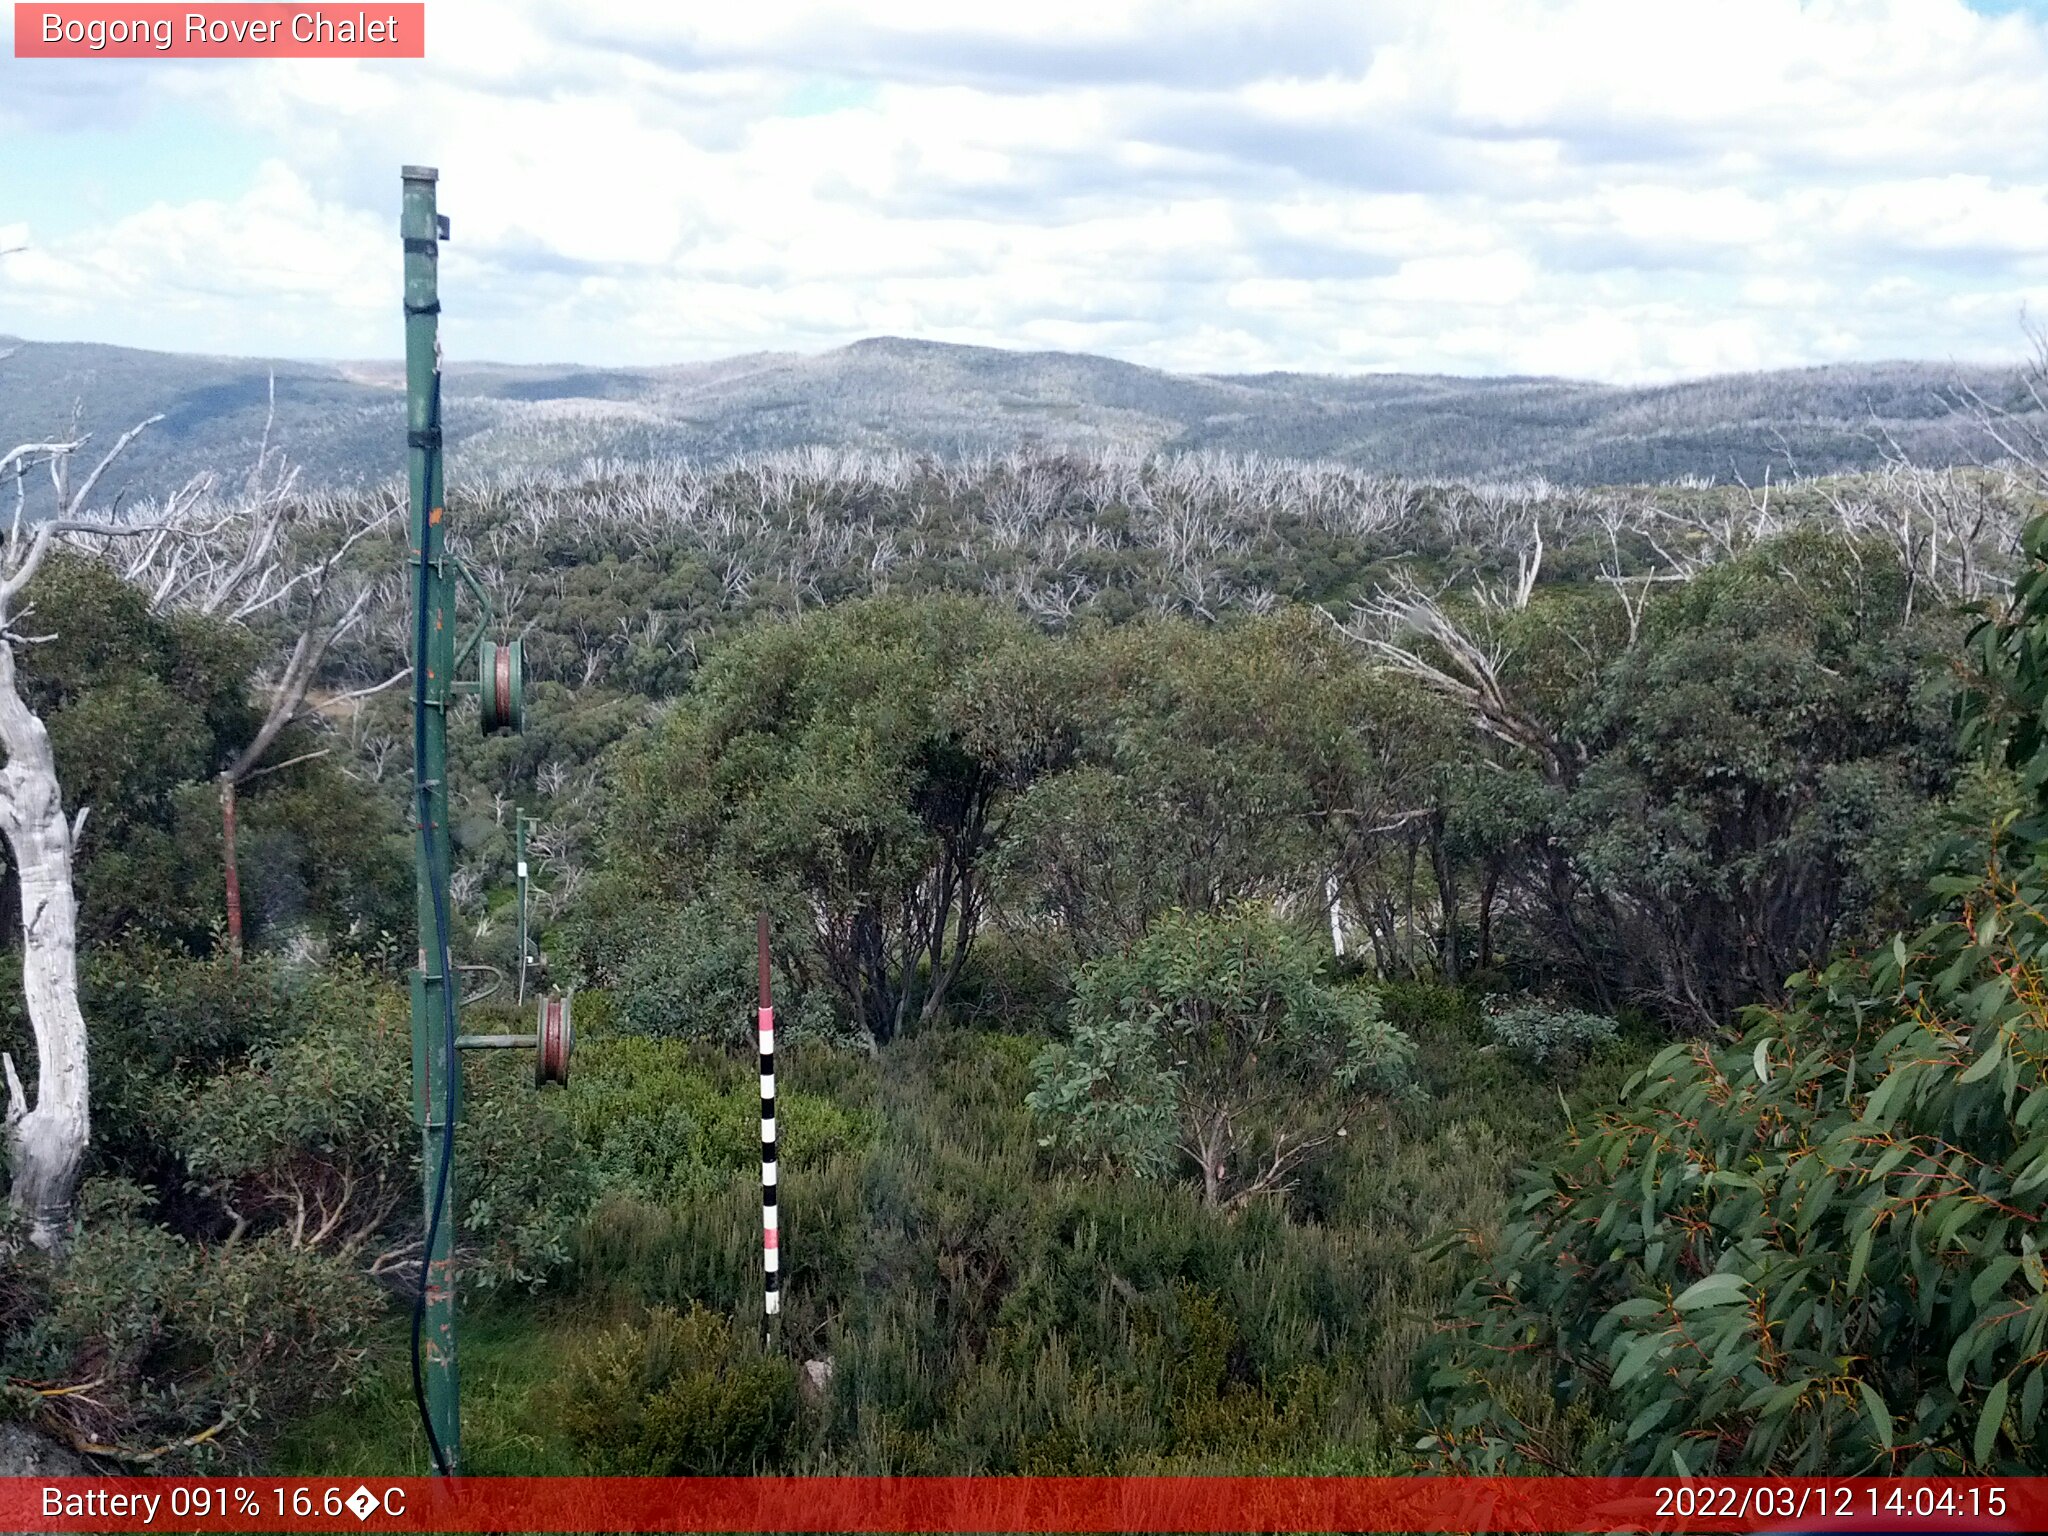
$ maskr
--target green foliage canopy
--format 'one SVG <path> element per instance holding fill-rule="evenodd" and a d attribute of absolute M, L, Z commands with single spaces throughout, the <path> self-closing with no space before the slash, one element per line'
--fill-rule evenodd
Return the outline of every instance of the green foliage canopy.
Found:
<path fill-rule="evenodd" d="M 1050 1128 L 1049 1143 L 1152 1175 L 1168 1172 L 1185 1155 L 1200 1172 L 1205 1200 L 1212 1207 L 1285 1191 L 1298 1165 L 1342 1133 L 1353 1093 L 1403 1085 L 1414 1057 L 1412 1042 L 1381 1016 L 1372 992 L 1324 983 L 1309 949 L 1265 910 L 1246 906 L 1220 915 L 1170 913 L 1160 919 L 1128 953 L 1097 960 L 1082 973 L 1074 1000 L 1072 1036 L 1039 1056 L 1029 1105 Z"/>
<path fill-rule="evenodd" d="M 2043 1463 L 2040 1414 L 2048 1388 L 2048 1286 L 2036 1238 L 2048 1201 L 2048 821 L 2006 814 L 1976 846 L 1980 871 L 1938 877 L 1926 921 L 1871 951 L 1852 950 L 1793 980 L 1789 1006 L 1755 1011 L 1739 1046 L 1696 1041 L 1668 1048 L 1552 1164 L 1529 1175 L 1498 1241 L 1476 1240 L 1479 1266 L 1430 1381 L 1438 1427 L 1429 1443 L 1458 1464 L 1490 1468 L 1579 1465 L 1612 1471 L 1939 1472 L 2037 1470 Z M 2034 567 L 2016 589 L 2012 609 L 1971 637 L 1984 680 L 1973 714 L 1975 740 L 1997 746 L 2038 795 L 2044 757 L 2037 721 L 2048 702 L 2048 523 L 2028 536 Z M 1515 1358 L 1539 1362 L 1528 1396 L 1498 1390 Z"/>
<path fill-rule="evenodd" d="M 825 985 L 876 1042 L 938 1011 L 970 951 L 987 902 L 983 865 L 1011 796 L 1070 752 L 1069 691 L 1056 685 L 1046 639 L 999 609 L 948 598 L 913 604 L 878 599 L 745 632 L 717 654 L 653 734 L 622 755 L 612 846 L 619 867 L 640 892 L 664 901 L 706 900 L 744 930 L 756 905 L 778 914 L 779 956 L 800 986 Z"/>
<path fill-rule="evenodd" d="M 46 722 L 67 806 L 88 811 L 77 869 L 82 944 L 149 942 L 197 951 L 209 946 L 223 903 L 221 811 L 212 779 L 253 735 L 260 717 L 250 701 L 259 654 L 250 636 L 205 618 L 151 615 L 144 595 L 98 562 L 62 555 L 45 563 L 33 591 L 40 609 L 78 622 L 54 621 L 49 642 L 19 648 L 23 696 Z M 407 918 L 406 841 L 396 810 L 318 755 L 250 783 L 240 801 L 241 861 L 252 940 L 304 924 L 355 952 L 373 952 L 382 933 L 404 930 Z M 309 732 L 295 726 L 272 749 L 279 762 L 319 751 Z M 11 873 L 0 884 L 0 927 L 18 926 L 18 894 Z"/>

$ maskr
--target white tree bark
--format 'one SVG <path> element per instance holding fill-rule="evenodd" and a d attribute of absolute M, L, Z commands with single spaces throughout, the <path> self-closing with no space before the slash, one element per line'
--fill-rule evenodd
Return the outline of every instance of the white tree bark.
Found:
<path fill-rule="evenodd" d="M 6 839 L 19 881 L 23 930 L 23 989 L 36 1056 L 33 1104 L 12 1056 L 0 1052 L 0 1075 L 4 1075 L 11 1204 L 25 1217 L 30 1242 L 52 1251 L 63 1246 L 90 1142 L 88 1039 L 77 990 L 77 915 L 72 858 L 87 815 L 67 820 L 48 730 L 22 695 L 17 682 L 15 647 L 27 641 L 12 626 L 27 610 L 22 598 L 56 539 L 95 534 L 133 535 L 154 532 L 150 525 L 79 521 L 75 518 L 119 453 L 150 423 L 146 421 L 121 436 L 77 490 L 69 482 L 70 459 L 81 442 L 27 445 L 0 456 L 0 473 L 13 472 L 18 483 L 14 515 L 0 548 L 0 785 L 0 833 Z M 22 481 L 30 465 L 47 468 L 54 495 L 53 515 L 27 527 Z"/>
<path fill-rule="evenodd" d="M 13 645 L 0 637 L 0 742 L 7 759 L 0 771 L 0 832 L 6 837 L 19 878 L 24 932 L 23 984 L 38 1066 L 32 1107 L 11 1057 L 4 1057 L 12 1203 L 28 1221 L 30 1242 L 47 1251 L 61 1247 L 89 1141 L 87 1034 L 79 1003 L 76 964 L 76 905 L 72 874 L 72 829 L 63 812 L 59 782 L 45 725 L 25 703 L 16 685 Z"/>

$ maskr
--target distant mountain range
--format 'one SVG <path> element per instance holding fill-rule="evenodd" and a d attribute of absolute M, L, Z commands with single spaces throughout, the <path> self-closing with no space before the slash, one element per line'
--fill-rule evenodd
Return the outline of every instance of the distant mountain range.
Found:
<path fill-rule="evenodd" d="M 2008 372 L 1901 361 L 1734 375 L 1653 387 L 1623 387 L 1548 378 L 1463 378 L 1427 375 L 1179 375 L 1086 354 L 1020 352 L 878 337 L 818 355 L 763 354 L 655 369 L 451 364 L 444 401 L 451 479 L 538 468 L 573 470 L 590 458 L 710 457 L 823 443 L 955 454 L 1022 447 L 1204 450 L 1332 460 L 1410 478 L 1545 479 L 1564 484 L 1615 484 L 1702 477 L 1723 481 L 1868 468 L 1880 462 L 1886 440 L 1925 463 L 1959 462 L 1982 451 L 1958 431 L 1943 394 L 1963 385 L 1999 400 L 2017 399 Z M 137 445 L 120 480 L 131 495 L 150 495 L 203 469 L 234 477 L 253 459 L 275 375 L 276 441 L 303 469 L 303 484 L 335 486 L 385 480 L 403 468 L 403 372 L 396 362 L 332 364 L 171 354 L 97 345 L 1 341 L 0 446 L 81 428 L 103 443 L 143 416 L 164 416 Z"/>

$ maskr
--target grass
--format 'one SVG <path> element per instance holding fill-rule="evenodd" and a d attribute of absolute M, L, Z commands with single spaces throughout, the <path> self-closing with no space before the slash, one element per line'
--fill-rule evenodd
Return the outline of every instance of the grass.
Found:
<path fill-rule="evenodd" d="M 785 1135 L 786 1310 L 777 1355 L 834 1361 L 830 1391 L 803 1404 L 796 1434 L 737 1456 L 736 1469 L 850 1473 L 1402 1471 L 1415 1433 L 1413 1367 L 1458 1284 L 1456 1263 L 1420 1254 L 1446 1232 L 1497 1227 L 1509 1176 L 1564 1128 L 1567 1103 L 1606 1096 L 1650 1045 L 1631 1037 L 1555 1088 L 1497 1053 L 1471 998 L 1436 986 L 1388 987 L 1388 1014 L 1417 1039 L 1424 1096 L 1370 1118 L 1285 1208 L 1266 1204 L 1232 1216 L 1204 1210 L 1193 1188 L 1058 1166 L 1041 1147 L 1022 1101 L 1040 1038 L 992 1030 L 935 1027 L 894 1042 L 877 1062 L 827 1051 L 791 1053 L 787 1103 L 815 1102 L 811 1133 Z M 564 1392 L 606 1327 L 699 1303 L 732 1320 L 733 1350 L 714 1373 L 759 1358 L 758 1194 L 753 1167 L 736 1165 L 723 1101 L 753 1087 L 743 1067 L 684 1047 L 631 1042 L 601 1071 L 597 1041 L 576 1103 L 563 1102 L 610 1189 L 584 1222 L 574 1259 L 549 1293 L 479 1303 L 460 1321 L 465 1468 L 482 1476 L 599 1471 L 614 1436 L 585 1426 L 581 1450 L 564 1423 Z M 422 1473 L 427 1454 L 412 1400 L 405 1316 L 379 1334 L 374 1377 L 357 1395 L 291 1427 L 273 1457 L 280 1473 Z M 647 1401 L 621 1407 L 621 1426 L 643 1424 Z"/>
<path fill-rule="evenodd" d="M 576 1475 L 592 1470 L 561 1434 L 553 1388 L 563 1361 L 608 1319 L 570 1300 L 496 1302 L 459 1318 L 463 1470 L 479 1476 Z M 354 1394 L 291 1426 L 271 1453 L 271 1470 L 283 1476 L 424 1476 L 432 1471 L 411 1388 L 408 1315 L 398 1308 L 373 1343 L 374 1373 Z"/>

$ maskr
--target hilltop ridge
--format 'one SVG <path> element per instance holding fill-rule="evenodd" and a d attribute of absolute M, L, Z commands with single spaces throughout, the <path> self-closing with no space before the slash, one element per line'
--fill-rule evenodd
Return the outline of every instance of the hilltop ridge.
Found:
<path fill-rule="evenodd" d="M 1868 468 L 1881 461 L 1886 437 L 1924 463 L 1958 462 L 1980 448 L 1959 438 L 1942 397 L 1960 385 L 2002 397 L 2009 375 L 1996 368 L 1908 362 L 1853 363 L 1631 387 L 1560 378 L 1382 374 L 1177 374 L 1092 354 L 1008 350 L 879 336 L 818 354 L 767 352 L 653 367 L 450 363 L 445 406 L 454 476 L 532 469 L 572 470 L 587 458 L 717 457 L 815 444 L 956 454 L 1016 448 L 1198 450 L 1337 461 L 1374 472 L 1414 478 L 1545 479 L 1564 484 L 1609 484 L 1703 477 L 1723 481 Z M 202 470 L 231 473 L 253 456 L 276 382 L 275 436 L 314 486 L 376 482 L 399 472 L 402 454 L 402 369 L 396 360 L 317 362 L 160 353 L 104 345 L 21 341 L 0 365 L 0 439 L 24 440 L 78 425 L 102 438 L 149 414 L 165 417 L 137 446 L 125 476 L 138 495 Z"/>

